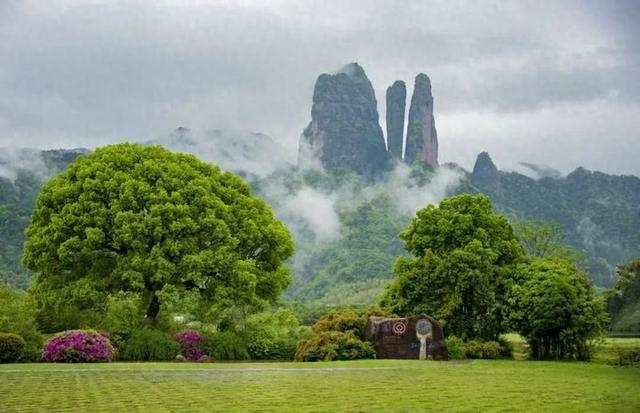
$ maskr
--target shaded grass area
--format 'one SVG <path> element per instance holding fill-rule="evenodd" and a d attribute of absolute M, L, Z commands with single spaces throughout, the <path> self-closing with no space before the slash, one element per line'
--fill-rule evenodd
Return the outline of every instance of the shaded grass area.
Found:
<path fill-rule="evenodd" d="M 312 412 L 343 412 L 488 411 L 640 411 L 640 369 L 615 367 L 596 363 L 530 362 L 499 360 L 479 360 L 471 362 L 451 362 L 380 360 L 315 363 L 227 363 L 202 364 L 152 363 L 71 364 L 17 364 L 0 366 L 0 404 L 3 412 L 26 411 L 110 411 Z"/>

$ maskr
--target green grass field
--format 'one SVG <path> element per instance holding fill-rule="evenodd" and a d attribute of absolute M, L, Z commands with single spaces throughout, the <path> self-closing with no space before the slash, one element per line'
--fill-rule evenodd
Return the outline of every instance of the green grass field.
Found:
<path fill-rule="evenodd" d="M 640 411 L 640 369 L 614 367 L 601 363 L 509 361 L 438 362 L 427 361 L 368 360 L 364 361 L 312 363 L 215 363 L 211 364 L 147 363 L 73 364 L 16 364 L 0 366 L 0 410 L 4 412 L 25 411 L 144 411 L 319 412 L 383 412 L 450 411 L 596 411 L 629 412 Z"/>

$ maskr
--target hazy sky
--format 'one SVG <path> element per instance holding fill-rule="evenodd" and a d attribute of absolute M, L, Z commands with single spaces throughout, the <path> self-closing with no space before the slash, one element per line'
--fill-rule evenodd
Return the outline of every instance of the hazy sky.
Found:
<path fill-rule="evenodd" d="M 0 146 L 89 147 L 125 139 L 144 140 L 168 133 L 179 125 L 199 129 L 226 128 L 260 131 L 276 138 L 295 155 L 298 136 L 309 120 L 313 84 L 320 73 L 331 72 L 354 60 L 364 67 L 375 88 L 384 119 L 384 90 L 396 79 L 406 80 L 411 94 L 414 75 L 422 71 L 432 78 L 441 161 L 455 161 L 470 169 L 478 152 L 488 150 L 500 168 L 514 168 L 519 160 L 543 164 L 568 172 L 579 165 L 608 172 L 640 174 L 640 1 L 382 1 L 170 1 L 0 0 Z"/>

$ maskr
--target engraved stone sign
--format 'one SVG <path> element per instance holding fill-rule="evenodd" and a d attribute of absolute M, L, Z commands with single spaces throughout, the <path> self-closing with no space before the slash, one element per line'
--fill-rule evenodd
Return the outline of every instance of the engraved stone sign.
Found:
<path fill-rule="evenodd" d="M 372 316 L 368 320 L 364 337 L 373 344 L 378 358 L 425 359 L 446 360 L 448 355 L 441 327 L 437 321 L 428 315 L 417 315 L 409 318 L 388 318 Z"/>

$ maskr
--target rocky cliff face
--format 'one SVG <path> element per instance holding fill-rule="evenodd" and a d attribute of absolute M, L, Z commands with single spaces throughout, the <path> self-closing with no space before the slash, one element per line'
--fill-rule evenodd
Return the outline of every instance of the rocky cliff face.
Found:
<path fill-rule="evenodd" d="M 478 155 L 475 163 L 471 177 L 472 184 L 480 188 L 488 188 L 497 185 L 499 181 L 499 174 L 497 168 L 487 152 L 483 152 Z"/>
<path fill-rule="evenodd" d="M 388 159 L 382 130 L 379 124 L 379 118 L 374 90 L 362 67 L 355 62 L 346 66 L 335 74 L 322 74 L 316 81 L 314 92 L 310 123 L 304 131 L 300 140 L 299 159 L 301 166 L 306 167 L 318 159 L 324 168 L 332 168 L 347 167 L 368 178 L 373 178 L 387 169 Z"/>
<path fill-rule="evenodd" d="M 416 161 L 422 161 L 434 167 L 438 166 L 438 144 L 433 111 L 433 99 L 430 80 L 427 75 L 421 73 L 415 77 L 415 85 L 410 107 L 408 120 L 406 150 L 405 151 L 405 161 L 409 163 Z"/>
<path fill-rule="evenodd" d="M 406 86 L 403 81 L 397 80 L 386 90 L 386 122 L 388 150 L 393 159 L 402 159 L 403 153 L 404 127 L 406 100 Z"/>

